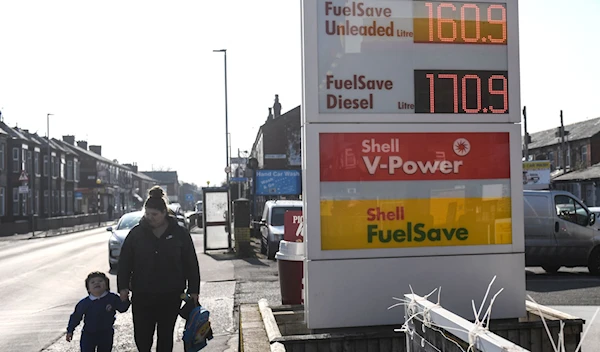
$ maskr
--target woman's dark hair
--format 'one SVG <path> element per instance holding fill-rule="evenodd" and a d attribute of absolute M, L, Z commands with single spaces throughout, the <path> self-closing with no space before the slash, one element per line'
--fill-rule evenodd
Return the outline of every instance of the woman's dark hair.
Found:
<path fill-rule="evenodd" d="M 89 287 L 89 283 L 92 278 L 96 278 L 96 277 L 104 279 L 104 280 L 106 284 L 107 291 L 110 291 L 110 283 L 109 279 L 106 275 L 105 273 L 96 271 L 97 272 L 93 272 L 89 273 L 85 281 L 85 286 L 87 291 L 90 292 Z"/>
<path fill-rule="evenodd" d="M 151 188 L 148 192 L 148 197 L 143 207 L 167 212 L 167 203 L 163 189 L 158 185 Z"/>

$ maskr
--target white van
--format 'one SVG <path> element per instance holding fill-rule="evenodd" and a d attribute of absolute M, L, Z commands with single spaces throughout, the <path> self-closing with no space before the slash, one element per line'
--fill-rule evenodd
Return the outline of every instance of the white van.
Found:
<path fill-rule="evenodd" d="M 569 267 L 587 267 L 592 275 L 600 275 L 600 233 L 594 226 L 597 217 L 582 202 L 569 192 L 551 190 L 553 191 L 524 191 L 524 216 L 525 256 L 526 266 L 540 266 L 546 271 L 552 273 L 558 271 L 562 266 Z"/>

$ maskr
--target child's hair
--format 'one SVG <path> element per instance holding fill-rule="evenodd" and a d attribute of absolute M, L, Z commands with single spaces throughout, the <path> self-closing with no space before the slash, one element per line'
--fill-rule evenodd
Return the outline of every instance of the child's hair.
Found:
<path fill-rule="evenodd" d="M 85 281 L 85 286 L 87 291 L 89 292 L 89 283 L 91 279 L 96 277 L 103 278 L 106 284 L 107 290 L 108 291 L 110 291 L 110 282 L 108 277 L 102 272 L 94 271 L 96 272 L 91 272 L 87 277 Z"/>

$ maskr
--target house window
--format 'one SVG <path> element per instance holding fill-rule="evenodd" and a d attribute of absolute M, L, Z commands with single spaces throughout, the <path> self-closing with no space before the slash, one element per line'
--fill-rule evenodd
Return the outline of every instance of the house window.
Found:
<path fill-rule="evenodd" d="M 17 148 L 13 148 L 12 157 L 13 163 L 12 167 L 13 169 L 13 173 L 18 173 L 21 171 L 19 153 L 19 149 Z"/>
<path fill-rule="evenodd" d="M 4 187 L 0 187 L 0 216 L 5 216 L 5 189 Z"/>
<path fill-rule="evenodd" d="M 40 174 L 39 156 L 39 152 L 37 151 L 35 151 L 34 156 L 34 169 L 35 175 L 39 176 Z"/>
<path fill-rule="evenodd" d="M 67 180 L 72 181 L 73 179 L 73 162 L 72 160 L 68 160 L 67 163 Z"/>
<path fill-rule="evenodd" d="M 59 159 L 55 156 L 53 156 L 51 157 L 52 165 L 52 176 L 53 178 L 57 178 L 59 174 L 59 169 L 60 163 Z"/>
<path fill-rule="evenodd" d="M 27 151 L 27 155 L 26 172 L 30 175 L 32 175 L 33 167 L 32 153 L 31 151 Z"/>
<path fill-rule="evenodd" d="M 62 189 L 60 192 L 61 209 L 61 213 L 64 214 L 66 210 L 65 193 L 64 189 L 63 191 Z"/>
<path fill-rule="evenodd" d="M 18 187 L 14 187 L 13 190 L 13 215 L 18 217 L 20 208 L 19 199 L 19 194 Z"/>
<path fill-rule="evenodd" d="M 588 153 L 587 148 L 588 150 L 587 145 L 585 145 L 581 147 L 581 161 L 582 161 L 584 166 L 588 166 L 587 165 L 588 158 L 587 157 Z"/>
<path fill-rule="evenodd" d="M 555 162 L 555 156 L 553 151 L 550 151 L 548 154 L 548 158 L 551 164 L 551 170 L 554 170 Z"/>
<path fill-rule="evenodd" d="M 75 182 L 79 182 L 80 170 L 80 164 L 78 160 L 76 158 L 74 161 L 74 180 Z"/>
<path fill-rule="evenodd" d="M 64 158 L 60 158 L 60 175 L 61 179 L 65 179 L 66 174 L 65 170 L 66 166 L 65 160 Z"/>
<path fill-rule="evenodd" d="M 49 156 L 45 155 L 43 157 L 43 172 L 44 176 L 48 176 L 48 157 Z"/>
<path fill-rule="evenodd" d="M 5 166 L 5 146 L 4 144 L 0 144 L 0 170 L 4 170 Z"/>

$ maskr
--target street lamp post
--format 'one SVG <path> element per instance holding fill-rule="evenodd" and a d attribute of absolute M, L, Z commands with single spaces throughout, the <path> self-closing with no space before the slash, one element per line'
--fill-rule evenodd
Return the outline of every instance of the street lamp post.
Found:
<path fill-rule="evenodd" d="M 224 55 L 224 77 L 225 99 L 225 137 L 226 143 L 225 147 L 226 157 L 226 177 L 227 193 L 228 197 L 227 202 L 227 224 L 226 229 L 228 229 L 229 237 L 229 246 L 231 246 L 231 215 L 230 174 L 229 146 L 228 118 L 227 81 L 227 49 L 219 49 L 217 50 L 213 50 L 213 52 L 222 52 Z"/>
<path fill-rule="evenodd" d="M 49 116 L 54 115 L 49 113 L 47 115 L 47 134 L 48 150 L 47 154 L 48 160 L 48 168 L 47 166 L 48 178 L 48 218 L 52 218 L 52 208 L 51 189 L 52 191 L 51 181 L 52 177 L 51 172 L 51 150 L 50 146 L 49 125 Z"/>

